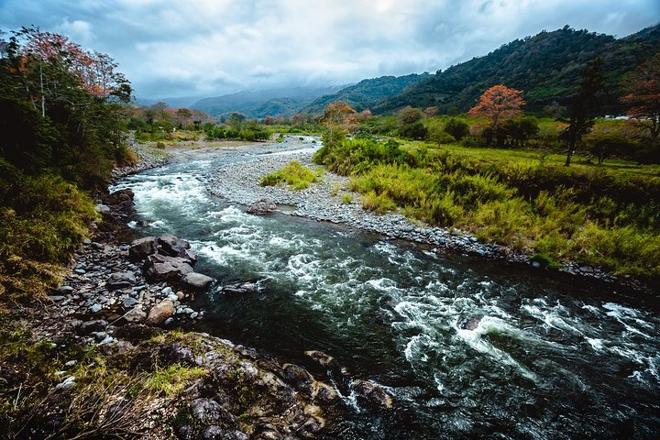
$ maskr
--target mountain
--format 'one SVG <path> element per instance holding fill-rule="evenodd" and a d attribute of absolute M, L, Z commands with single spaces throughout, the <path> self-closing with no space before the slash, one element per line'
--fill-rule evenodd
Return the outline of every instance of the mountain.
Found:
<path fill-rule="evenodd" d="M 201 99 L 191 105 L 191 108 L 200 110 L 217 117 L 234 112 L 242 113 L 251 118 L 262 118 L 266 116 L 288 116 L 296 113 L 319 97 L 325 95 L 334 93 L 345 86 L 330 86 L 328 87 L 299 87 L 252 91 L 248 90 L 221 96 Z"/>
<path fill-rule="evenodd" d="M 602 58 L 608 93 L 604 101 L 604 110 L 616 114 L 622 110 L 617 98 L 621 95 L 620 84 L 622 76 L 656 53 L 660 47 L 660 24 L 624 38 L 618 39 L 611 36 L 566 27 L 552 32 L 544 31 L 534 36 L 515 40 L 484 56 L 451 67 L 444 71 L 439 71 L 424 80 L 410 86 L 397 95 L 384 99 L 370 109 L 375 113 L 389 113 L 407 105 L 418 107 L 437 106 L 441 112 L 468 110 L 485 89 L 499 83 L 522 90 L 527 103 L 526 110 L 537 111 L 554 102 L 565 104 L 580 82 L 582 72 L 587 62 L 598 56 Z"/>
<path fill-rule="evenodd" d="M 385 99 L 399 94 L 406 88 L 428 77 L 428 73 L 422 74 L 411 74 L 399 77 L 391 76 L 384 76 L 376 78 L 363 80 L 356 84 L 345 88 L 332 95 L 326 95 L 316 99 L 309 105 L 303 109 L 304 112 L 316 114 L 321 113 L 327 104 L 336 101 L 342 101 L 346 102 L 354 108 L 359 111 L 367 109 Z"/>
<path fill-rule="evenodd" d="M 165 102 L 169 107 L 178 108 L 184 107 L 188 107 L 192 104 L 200 99 L 198 95 L 197 97 L 182 97 L 160 98 L 156 99 L 150 98 L 136 98 L 135 103 L 140 106 L 150 106 L 159 102 Z"/>

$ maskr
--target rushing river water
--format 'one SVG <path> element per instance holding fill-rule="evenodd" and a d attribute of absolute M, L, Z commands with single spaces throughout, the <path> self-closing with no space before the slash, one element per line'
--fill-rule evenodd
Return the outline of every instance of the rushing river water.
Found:
<path fill-rule="evenodd" d="M 191 241 L 200 258 L 198 270 L 214 276 L 222 283 L 263 279 L 261 292 L 239 296 L 210 292 L 196 304 L 208 312 L 199 328 L 246 345 L 257 347 L 288 361 L 305 363 L 304 350 L 318 349 L 332 355 L 356 377 L 372 379 L 385 386 L 396 397 L 397 409 L 381 415 L 358 407 L 347 394 L 346 420 L 334 427 L 329 438 L 350 439 L 529 438 L 657 438 L 660 418 L 658 365 L 660 361 L 657 307 L 613 296 L 605 287 L 526 268 L 458 256 L 443 256 L 412 245 L 353 230 L 284 215 L 257 217 L 206 193 L 203 177 L 224 163 L 251 158 L 250 149 L 242 153 L 197 153 L 169 165 L 125 178 L 118 186 L 134 189 L 137 215 L 151 223 L 138 232 L 152 234 L 168 231 Z"/>

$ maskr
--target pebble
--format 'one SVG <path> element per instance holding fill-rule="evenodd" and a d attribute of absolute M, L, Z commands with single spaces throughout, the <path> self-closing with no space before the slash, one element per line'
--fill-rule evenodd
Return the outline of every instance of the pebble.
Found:
<path fill-rule="evenodd" d="M 90 305 L 90 309 L 91 313 L 97 313 L 101 311 L 102 307 L 102 305 L 98 303 L 96 303 L 91 306 Z"/>

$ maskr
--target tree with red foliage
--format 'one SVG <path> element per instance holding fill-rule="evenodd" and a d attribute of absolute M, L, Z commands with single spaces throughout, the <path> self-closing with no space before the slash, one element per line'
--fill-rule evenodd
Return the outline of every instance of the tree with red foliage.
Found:
<path fill-rule="evenodd" d="M 502 84 L 498 84 L 487 89 L 480 97 L 476 105 L 469 110 L 469 114 L 486 116 L 490 118 L 492 122 L 491 128 L 495 130 L 503 119 L 509 118 L 521 113 L 521 109 L 525 102 L 522 96 L 522 91 L 507 87 Z"/>
<path fill-rule="evenodd" d="M 622 102 L 630 106 L 627 111 L 627 115 L 648 131 L 653 145 L 657 144 L 660 131 L 660 53 L 657 53 L 647 61 L 641 65 L 635 70 L 624 77 L 624 82 L 623 87 L 626 93 L 621 99 Z"/>

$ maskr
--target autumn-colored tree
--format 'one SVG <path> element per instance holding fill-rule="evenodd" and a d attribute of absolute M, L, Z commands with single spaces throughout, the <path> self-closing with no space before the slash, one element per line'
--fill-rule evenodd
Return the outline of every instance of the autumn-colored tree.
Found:
<path fill-rule="evenodd" d="M 341 101 L 336 101 L 327 105 L 324 111 L 322 122 L 327 123 L 331 123 L 338 124 L 342 125 L 346 123 L 348 118 L 353 115 L 357 113 L 348 103 Z"/>
<path fill-rule="evenodd" d="M 496 130 L 502 120 L 512 117 L 521 113 L 521 109 L 525 102 L 522 96 L 522 91 L 510 88 L 502 84 L 498 84 L 487 89 L 480 97 L 476 105 L 469 110 L 469 114 L 486 116 L 491 119 L 491 129 Z"/>
<path fill-rule="evenodd" d="M 438 114 L 438 108 L 435 106 L 429 106 L 431 107 L 426 107 L 423 111 L 425 115 L 430 117 L 434 116 Z"/>
<path fill-rule="evenodd" d="M 628 108 L 627 114 L 649 133 L 652 142 L 655 146 L 658 141 L 658 137 L 660 133 L 660 51 L 632 72 L 624 77 L 624 82 L 623 87 L 626 93 L 620 100 L 631 107 Z"/>

